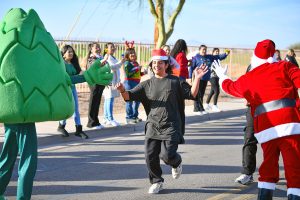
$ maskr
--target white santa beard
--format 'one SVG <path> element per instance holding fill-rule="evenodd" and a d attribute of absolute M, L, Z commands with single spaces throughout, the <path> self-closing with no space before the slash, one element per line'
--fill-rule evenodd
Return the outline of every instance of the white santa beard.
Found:
<path fill-rule="evenodd" d="M 263 64 L 267 63 L 267 59 L 263 59 L 259 58 L 253 54 L 253 56 L 251 58 L 251 69 L 249 70 L 251 70 Z"/>

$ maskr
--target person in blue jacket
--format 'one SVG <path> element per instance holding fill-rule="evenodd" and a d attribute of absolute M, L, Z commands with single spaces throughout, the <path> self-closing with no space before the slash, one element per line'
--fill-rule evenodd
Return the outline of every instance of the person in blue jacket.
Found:
<path fill-rule="evenodd" d="M 207 83 L 210 79 L 211 73 L 211 64 L 212 64 L 214 60 L 223 60 L 227 57 L 230 52 L 229 50 L 225 50 L 225 54 L 214 55 L 206 54 L 207 50 L 207 46 L 205 45 L 200 45 L 199 49 L 199 53 L 195 55 L 192 59 L 191 69 L 189 72 L 189 77 L 193 79 L 193 73 L 194 69 L 203 64 L 204 64 L 208 67 L 208 71 L 201 79 L 201 80 L 197 97 L 195 101 L 194 102 L 194 111 L 195 113 L 200 115 L 207 114 L 203 106 L 203 99 Z"/>

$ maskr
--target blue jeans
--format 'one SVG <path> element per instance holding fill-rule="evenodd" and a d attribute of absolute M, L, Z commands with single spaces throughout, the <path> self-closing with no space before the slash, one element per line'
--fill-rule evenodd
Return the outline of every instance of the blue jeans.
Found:
<path fill-rule="evenodd" d="M 74 119 L 75 125 L 81 125 L 80 115 L 79 110 L 78 101 L 78 97 L 77 92 L 75 87 L 73 88 L 72 86 L 72 94 L 74 99 L 75 107 L 75 111 L 73 115 Z M 59 123 L 62 125 L 66 125 L 66 120 L 61 120 Z"/>
<path fill-rule="evenodd" d="M 109 121 L 110 121 L 114 120 L 113 115 L 113 108 L 114 98 L 107 98 L 106 100 L 105 98 L 104 105 L 104 118 Z"/>
<path fill-rule="evenodd" d="M 131 102 L 126 102 L 126 119 L 135 119 L 137 118 L 139 113 L 138 114 L 138 110 L 140 102 L 138 101 L 129 101 Z M 124 83 L 125 89 L 128 90 L 133 89 L 137 84 L 138 86 L 138 83 L 134 81 L 128 80 L 127 79 Z"/>

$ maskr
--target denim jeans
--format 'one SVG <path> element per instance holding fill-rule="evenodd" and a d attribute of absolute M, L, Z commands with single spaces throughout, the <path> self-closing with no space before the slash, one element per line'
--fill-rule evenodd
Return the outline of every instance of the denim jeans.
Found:
<path fill-rule="evenodd" d="M 114 120 L 113 115 L 113 108 L 114 98 L 107 98 L 106 100 L 105 98 L 104 105 L 104 119 L 109 120 L 107 121 L 111 121 Z"/>
<path fill-rule="evenodd" d="M 73 88 L 72 86 L 72 94 L 74 99 L 75 107 L 75 111 L 73 115 L 74 119 L 75 125 L 81 125 L 80 115 L 79 110 L 78 101 L 78 97 L 77 92 L 75 87 Z M 61 120 L 59 123 L 62 125 L 66 125 L 66 120 Z"/>
<path fill-rule="evenodd" d="M 138 114 L 138 110 L 140 102 L 138 101 L 129 101 L 131 102 L 126 102 L 126 119 L 135 119 L 137 118 L 139 113 Z M 127 79 L 124 83 L 125 89 L 128 90 L 133 89 L 137 84 L 138 86 L 138 83 L 134 81 L 128 80 Z"/>

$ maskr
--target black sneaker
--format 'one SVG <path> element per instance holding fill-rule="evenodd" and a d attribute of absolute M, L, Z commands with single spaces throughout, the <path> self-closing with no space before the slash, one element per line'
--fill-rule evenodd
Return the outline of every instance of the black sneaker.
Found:
<path fill-rule="evenodd" d="M 89 138 L 88 135 L 83 132 L 79 133 L 75 133 L 75 136 L 80 137 L 83 139 L 88 139 Z"/>
<path fill-rule="evenodd" d="M 142 121 L 142 119 L 137 117 L 138 118 L 134 118 L 134 119 L 136 122 L 137 123 Z"/>
<path fill-rule="evenodd" d="M 137 123 L 135 119 L 126 119 L 126 124 L 136 124 Z"/>
<path fill-rule="evenodd" d="M 75 136 L 80 137 L 84 139 L 88 139 L 88 137 L 82 130 L 82 125 L 76 125 L 76 129 Z"/>
<path fill-rule="evenodd" d="M 60 123 L 57 129 L 57 131 L 61 133 L 62 135 L 62 137 L 69 137 L 69 133 L 65 130 L 65 125 L 62 125 Z"/>

